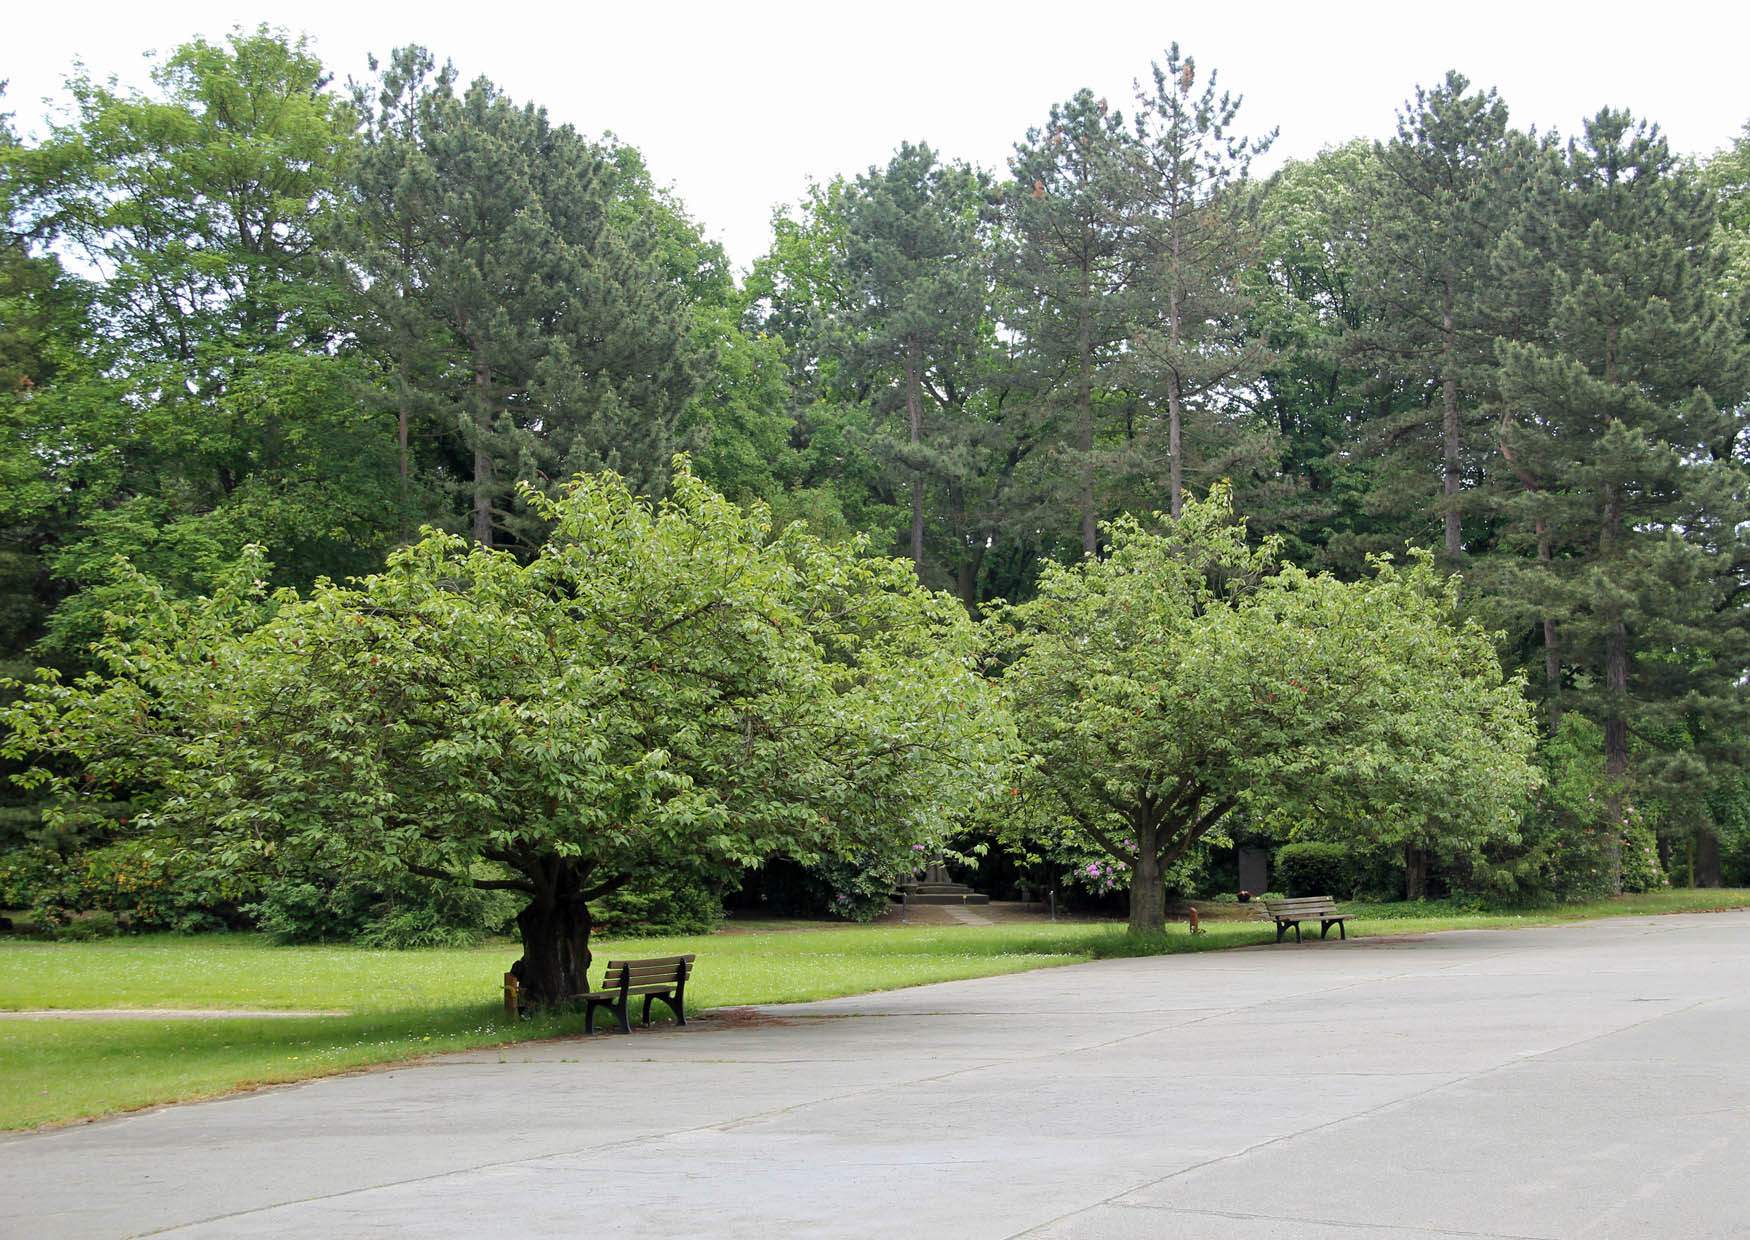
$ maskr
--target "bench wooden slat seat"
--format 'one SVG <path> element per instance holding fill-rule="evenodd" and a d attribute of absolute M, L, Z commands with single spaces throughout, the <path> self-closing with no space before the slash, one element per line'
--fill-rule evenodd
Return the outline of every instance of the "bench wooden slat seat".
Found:
<path fill-rule="evenodd" d="M 1276 940 L 1280 944 L 1289 928 L 1294 930 L 1297 943 L 1301 941 L 1300 921 L 1319 921 L 1321 929 L 1320 938 L 1324 939 L 1333 925 L 1339 929 L 1340 939 L 1346 940 L 1345 924 L 1348 915 L 1337 911 L 1334 901 L 1328 896 L 1263 901 L 1260 915 L 1275 922 Z"/>
<path fill-rule="evenodd" d="M 642 1026 L 649 1026 L 652 1002 L 659 999 L 671 1008 L 678 1025 L 685 1026 L 684 991 L 695 961 L 693 953 L 686 955 L 638 960 L 609 961 L 600 988 L 575 997 L 585 1004 L 584 1033 L 593 1034 L 595 1010 L 602 1007 L 615 1014 L 621 1032 L 630 1034 L 629 1006 L 632 998 L 642 997 Z"/>

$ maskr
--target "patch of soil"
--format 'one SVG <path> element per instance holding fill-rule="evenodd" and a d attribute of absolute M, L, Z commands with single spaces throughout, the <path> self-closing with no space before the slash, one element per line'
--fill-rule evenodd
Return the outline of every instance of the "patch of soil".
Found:
<path fill-rule="evenodd" d="M 789 1026 L 793 1021 L 772 1016 L 751 1007 L 716 1008 L 693 1018 L 689 1025 L 696 1024 L 704 1026 L 709 1030 L 721 1030 Z"/>
<path fill-rule="evenodd" d="M 1399 935 L 1372 935 L 1360 937 L 1352 941 L 1360 946 L 1424 942 L 1429 941 L 1430 936 L 1426 934 L 1401 934 Z"/>

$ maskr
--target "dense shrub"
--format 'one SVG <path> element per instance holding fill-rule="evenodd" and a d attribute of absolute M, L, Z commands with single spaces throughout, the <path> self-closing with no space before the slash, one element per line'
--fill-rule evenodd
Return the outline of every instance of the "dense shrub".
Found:
<path fill-rule="evenodd" d="M 1545 781 L 1525 812 L 1515 841 L 1492 845 L 1455 876 L 1455 890 L 1513 902 L 1590 899 L 1612 893 L 1605 848 L 1614 827 L 1607 818 L 1610 786 L 1603 769 L 1601 729 L 1591 720 L 1572 712 L 1564 716 L 1558 732 L 1541 743 L 1538 757 Z M 1633 892 L 1661 889 L 1669 884 L 1658 856 L 1657 827 L 1662 807 L 1654 803 L 1629 805 L 1621 846 L 1623 890 Z"/>
<path fill-rule="evenodd" d="M 829 917 L 862 922 L 877 918 L 891 906 L 893 893 L 908 876 L 869 861 L 827 861 L 809 865 L 781 858 L 746 872 L 739 888 L 728 897 L 732 908 L 758 915 L 805 917 Z"/>
<path fill-rule="evenodd" d="M 70 926 L 89 915 L 104 914 L 120 931 L 166 930 L 188 932 L 240 925 L 243 917 L 241 907 L 251 892 L 248 884 L 238 877 L 218 875 L 178 852 L 166 841 L 133 837 L 65 856 L 51 847 L 28 847 L 9 851 L 0 863 L 0 907 L 28 909 L 35 924 L 47 930 Z"/>
<path fill-rule="evenodd" d="M 50 933 L 55 940 L 65 942 L 86 942 L 117 936 L 124 930 L 115 914 L 106 910 L 97 910 L 52 927 Z"/>
<path fill-rule="evenodd" d="M 489 935 L 505 932 L 522 900 L 513 893 L 483 891 L 407 876 L 387 886 L 380 881 L 337 875 L 307 875 L 264 882 L 259 898 L 246 909 L 258 928 L 287 943 L 354 941 L 373 947 L 404 948 L 470 945 Z"/>
<path fill-rule="evenodd" d="M 365 884 L 336 879 L 287 879 L 267 884 L 257 900 L 246 908 L 256 927 L 285 944 L 351 941 L 359 935 L 369 919 L 376 893 Z"/>
<path fill-rule="evenodd" d="M 590 903 L 595 932 L 621 937 L 709 933 L 720 924 L 723 916 L 722 901 L 716 890 L 702 879 L 686 875 L 649 875 Z"/>
<path fill-rule="evenodd" d="M 867 861 L 833 861 L 816 868 L 816 872 L 822 883 L 832 891 L 827 904 L 828 914 L 843 920 L 866 922 L 877 918 L 891 906 L 893 894 L 900 883 L 910 876 L 886 870 Z"/>
<path fill-rule="evenodd" d="M 0 853 L 0 908 L 35 910 L 43 904 L 45 895 L 58 890 L 63 880 L 63 861 L 53 850 L 37 847 L 18 847 Z"/>
<path fill-rule="evenodd" d="M 1623 892 L 1640 893 L 1665 889 L 1671 885 L 1659 858 L 1657 834 L 1653 824 L 1640 815 L 1631 811 L 1623 836 L 1621 848 L 1621 871 Z"/>
<path fill-rule="evenodd" d="M 1341 844 L 1315 841 L 1289 843 L 1277 849 L 1272 885 L 1283 889 L 1289 897 L 1328 895 L 1341 899 L 1353 898 L 1360 885 L 1360 866 L 1349 848 Z"/>
<path fill-rule="evenodd" d="M 396 950 L 472 946 L 488 935 L 504 928 L 501 910 L 483 911 L 477 908 L 461 909 L 445 906 L 444 902 L 412 902 L 399 904 L 389 901 L 379 906 L 357 935 L 355 941 L 361 946 Z"/>

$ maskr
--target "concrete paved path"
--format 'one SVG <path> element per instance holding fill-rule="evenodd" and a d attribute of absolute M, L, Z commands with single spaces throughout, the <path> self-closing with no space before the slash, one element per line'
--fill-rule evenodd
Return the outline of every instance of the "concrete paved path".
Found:
<path fill-rule="evenodd" d="M 541 1236 L 1176 1238 L 1219 1240 L 1474 1237 L 1750 1237 L 1750 912 L 1595 923 L 1589 926 L 1321 944 L 1094 964 L 766 1011 L 785 1023 L 607 1037 L 448 1057 L 432 1063 L 0 1141 L 0 1237 Z"/>

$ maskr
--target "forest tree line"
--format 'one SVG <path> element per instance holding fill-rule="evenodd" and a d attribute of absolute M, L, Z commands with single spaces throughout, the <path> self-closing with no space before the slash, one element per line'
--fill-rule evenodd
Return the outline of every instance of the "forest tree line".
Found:
<path fill-rule="evenodd" d="M 271 547 L 277 585 L 369 574 L 428 525 L 532 557 L 551 523 L 532 495 L 603 467 L 660 496 L 678 451 L 714 489 L 834 541 L 863 534 L 972 612 L 1033 597 L 1046 566 L 1105 555 L 1108 525 L 1123 514 L 1171 514 L 1223 483 L 1251 536 L 1305 569 L 1357 580 L 1374 557 L 1429 547 L 1529 686 L 1547 733 L 1542 813 L 1599 845 L 1602 889 L 1621 889 L 1628 845 L 1702 885 L 1750 875 L 1745 589 L 1750 583 L 1750 134 L 1703 163 L 1677 155 L 1650 121 L 1606 107 L 1570 136 L 1515 127 L 1504 101 L 1453 72 L 1403 103 L 1390 139 L 1352 142 L 1257 175 L 1273 137 L 1219 76 L 1173 46 L 1122 100 L 1077 91 L 1043 112 L 999 172 L 910 141 L 865 173 L 810 186 L 744 279 L 630 145 L 587 135 L 413 47 L 343 82 L 300 41 L 266 29 L 187 44 L 161 59 L 147 90 L 71 77 L 71 110 L 38 141 L 0 130 L 0 576 L 0 654 L 10 670 L 83 667 L 117 593 L 137 586 L 118 556 L 174 595 L 210 593 L 247 543 Z M 14 842 L 38 829 L 29 806 L 14 803 L 5 828 Z"/>

